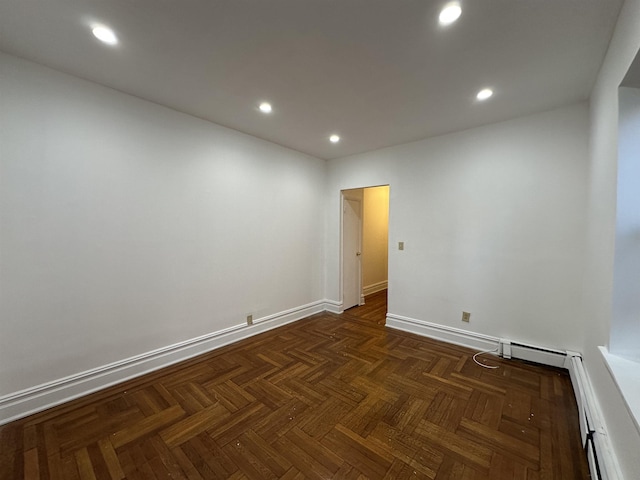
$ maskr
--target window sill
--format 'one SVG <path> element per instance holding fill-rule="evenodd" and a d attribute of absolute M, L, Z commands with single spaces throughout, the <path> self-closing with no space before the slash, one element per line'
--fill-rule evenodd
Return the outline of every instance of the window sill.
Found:
<path fill-rule="evenodd" d="M 634 421 L 636 428 L 640 433 L 640 362 L 633 361 L 610 353 L 606 347 L 600 346 L 599 349 L 604 359 L 605 363 L 617 386 Z"/>

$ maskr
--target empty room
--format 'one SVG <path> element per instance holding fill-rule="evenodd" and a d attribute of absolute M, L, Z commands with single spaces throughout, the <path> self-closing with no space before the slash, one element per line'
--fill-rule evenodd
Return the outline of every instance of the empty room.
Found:
<path fill-rule="evenodd" d="M 3 0 L 0 4 L 0 479 L 310 478 L 395 479 L 640 479 L 640 0 L 212 0 L 208 1 L 94 0 Z"/>

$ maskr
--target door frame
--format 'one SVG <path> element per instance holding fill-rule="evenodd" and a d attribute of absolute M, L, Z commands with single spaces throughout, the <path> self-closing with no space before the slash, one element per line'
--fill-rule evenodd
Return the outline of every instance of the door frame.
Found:
<path fill-rule="evenodd" d="M 391 232 L 390 228 L 392 212 L 391 197 L 391 183 L 381 183 L 379 184 L 368 185 L 357 187 L 340 189 L 340 210 L 339 241 L 340 245 L 339 258 L 339 269 L 338 282 L 339 290 L 340 314 L 344 309 L 344 244 L 343 240 L 344 236 L 344 207 L 345 193 L 354 190 L 359 190 L 363 192 L 361 200 L 361 209 L 364 210 L 364 189 L 385 186 L 389 187 L 389 204 L 388 237 L 387 263 L 389 267 L 390 260 L 391 244 L 389 237 Z M 364 305 L 364 298 L 362 288 L 362 260 L 360 264 L 359 280 L 360 286 L 360 305 Z M 360 248 L 362 248 L 363 236 L 362 228 L 363 216 L 363 210 L 360 213 Z"/>

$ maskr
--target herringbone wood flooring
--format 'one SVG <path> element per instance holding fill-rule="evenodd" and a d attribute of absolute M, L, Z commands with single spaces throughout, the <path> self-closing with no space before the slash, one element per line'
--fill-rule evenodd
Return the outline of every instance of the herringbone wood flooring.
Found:
<path fill-rule="evenodd" d="M 384 292 L 367 299 L 367 304 L 340 315 L 320 314 L 218 350 L 211 353 L 10 424 L 0 429 L 1 478 L 112 479 L 208 478 L 259 479 L 343 478 L 518 479 L 566 479 L 589 478 L 578 432 L 577 413 L 568 376 L 564 371 L 511 361 L 486 359 L 501 366 L 496 370 L 486 370 L 473 363 L 471 350 L 384 328 Z"/>

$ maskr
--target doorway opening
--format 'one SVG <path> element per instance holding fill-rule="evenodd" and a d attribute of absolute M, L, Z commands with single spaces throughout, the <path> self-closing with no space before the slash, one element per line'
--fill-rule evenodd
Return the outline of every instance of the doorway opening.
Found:
<path fill-rule="evenodd" d="M 341 191 L 341 285 L 343 312 L 349 309 L 358 310 L 358 316 L 370 316 L 378 323 L 387 316 L 388 265 L 389 186 L 382 185 L 345 190 Z"/>

